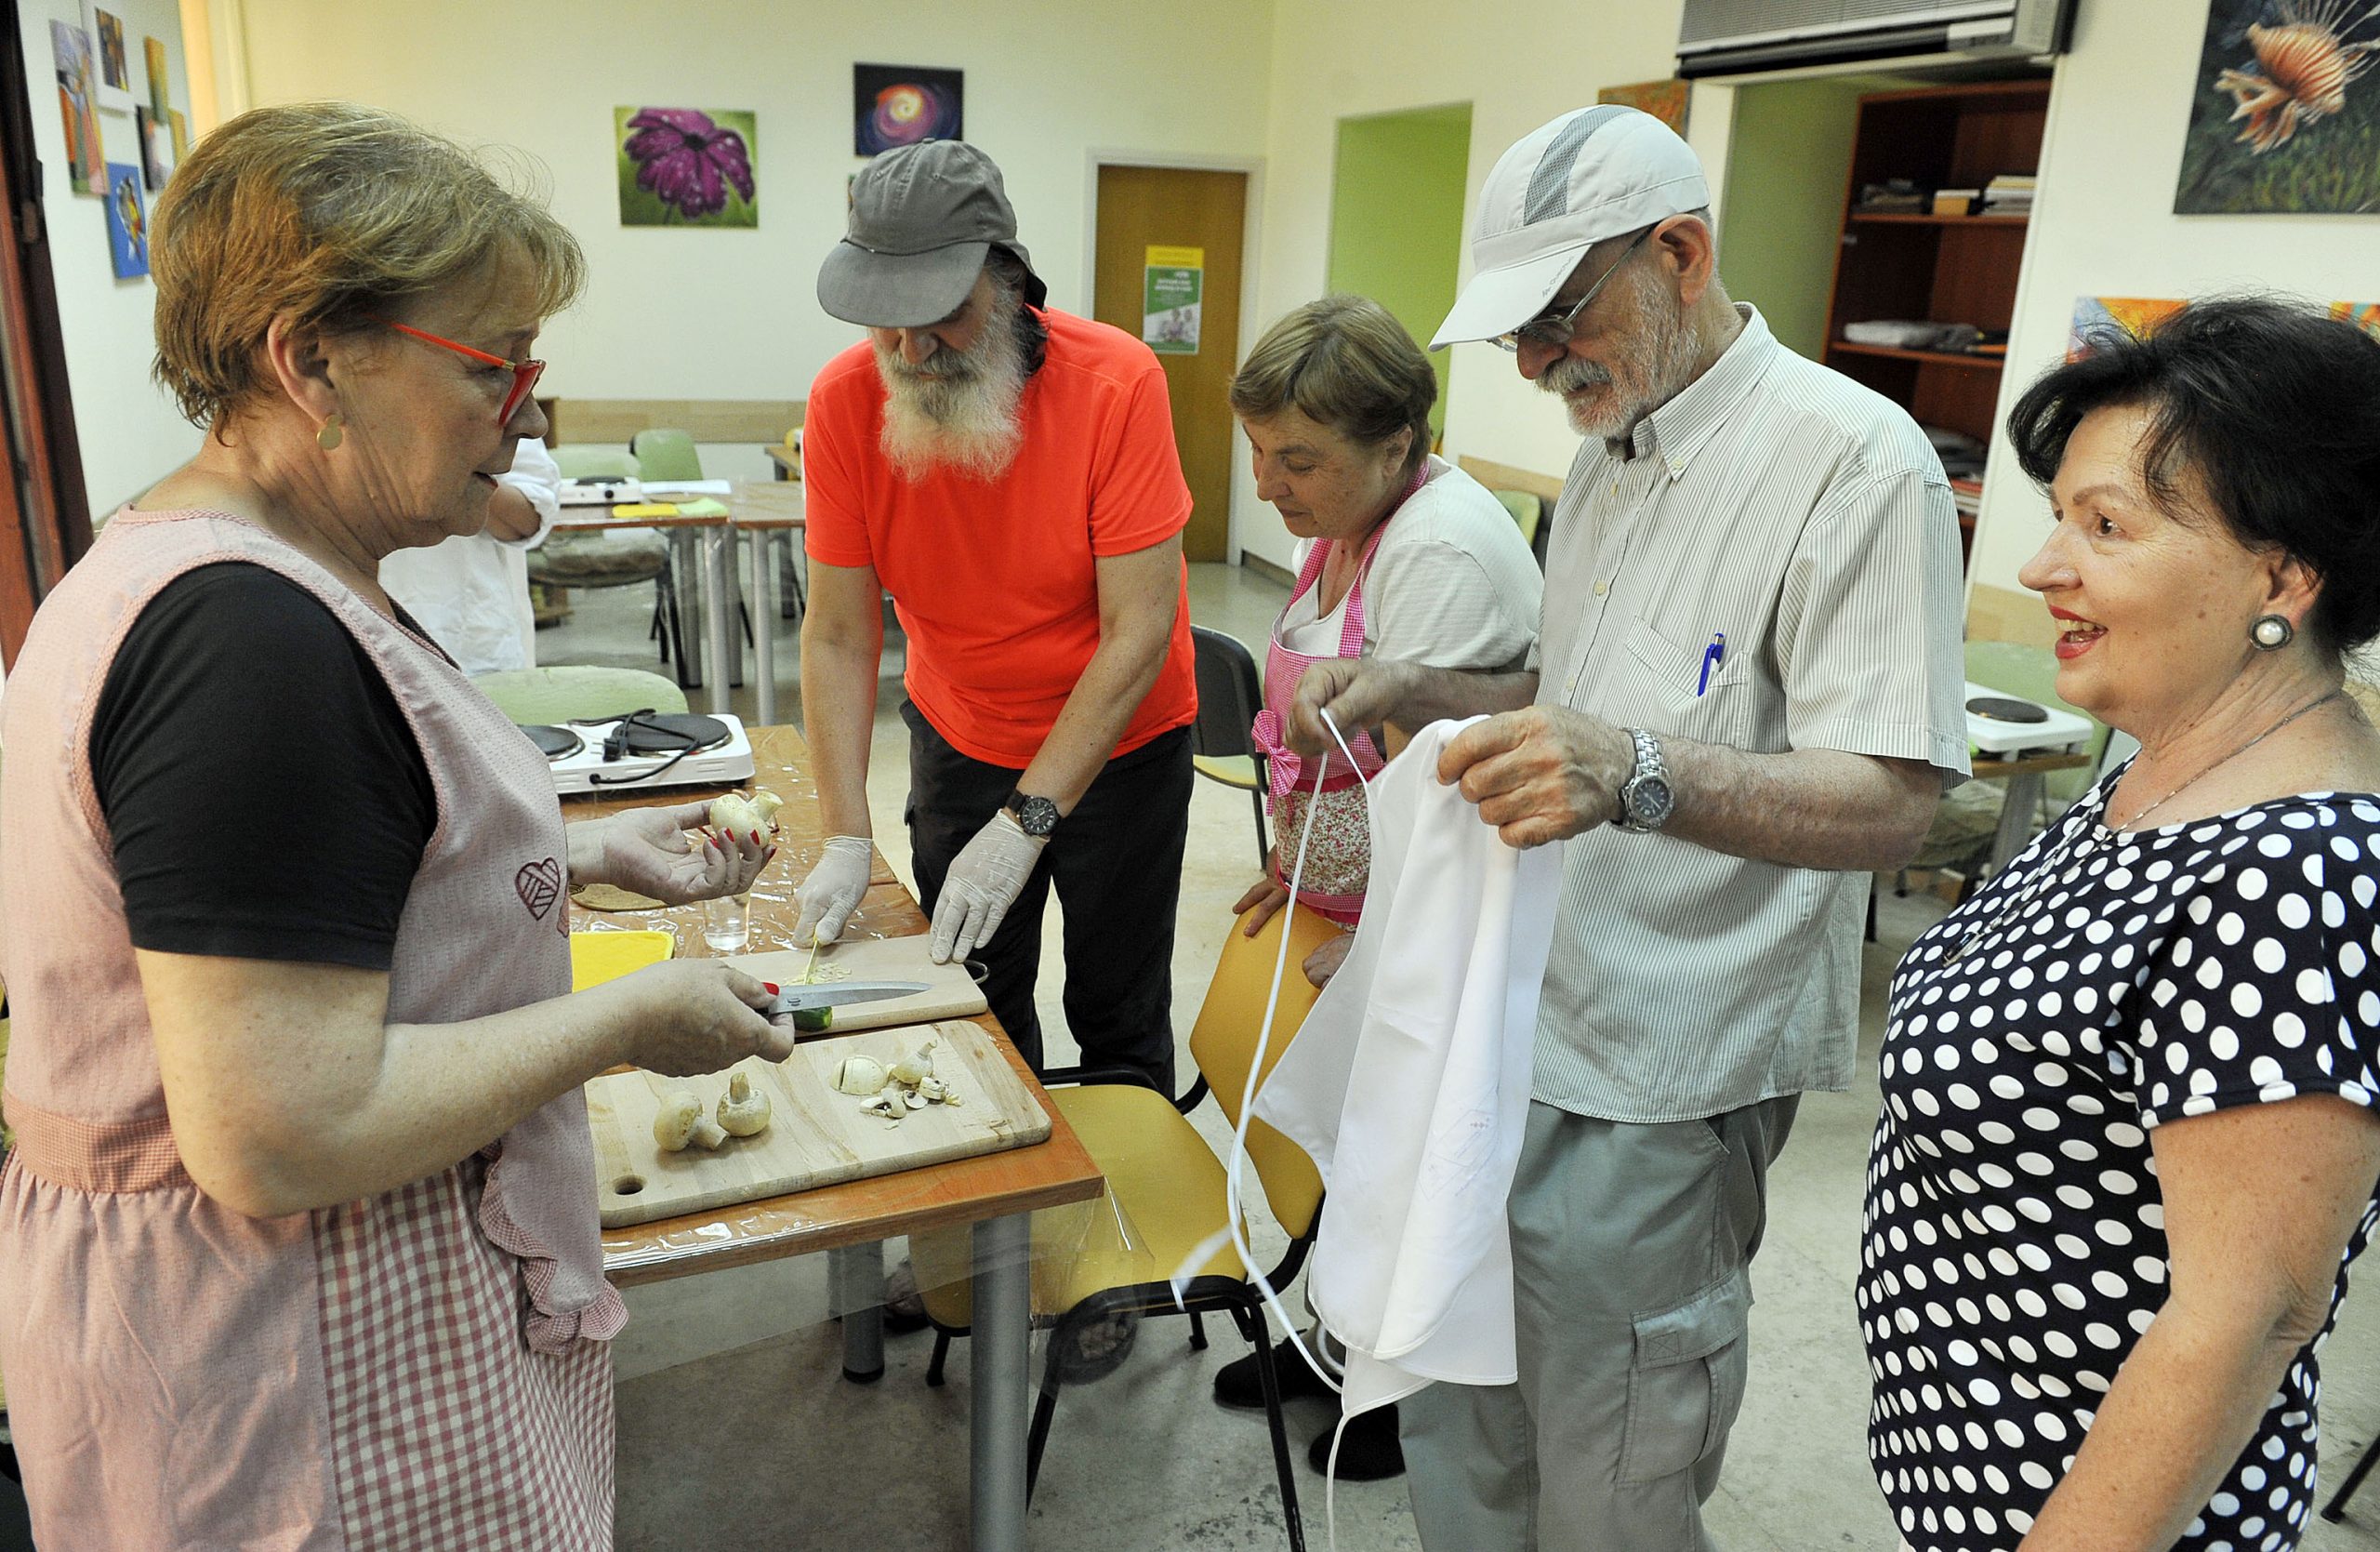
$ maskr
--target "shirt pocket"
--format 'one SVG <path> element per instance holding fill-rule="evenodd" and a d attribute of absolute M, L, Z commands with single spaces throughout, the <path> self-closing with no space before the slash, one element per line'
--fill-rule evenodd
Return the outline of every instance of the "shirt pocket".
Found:
<path fill-rule="evenodd" d="M 1751 743 L 1754 694 L 1749 648 L 1729 641 L 1725 656 L 1704 681 L 1703 667 L 1710 639 L 1707 635 L 1692 646 L 1680 645 L 1640 616 L 1632 622 L 1625 642 L 1624 677 L 1632 681 L 1626 699 L 1645 719 L 1647 731 L 1673 734 L 1708 743 L 1745 749 Z"/>

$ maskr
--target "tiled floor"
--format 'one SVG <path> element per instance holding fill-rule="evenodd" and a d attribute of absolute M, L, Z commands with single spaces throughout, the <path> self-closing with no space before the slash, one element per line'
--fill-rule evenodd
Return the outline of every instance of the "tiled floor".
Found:
<path fill-rule="evenodd" d="M 838 1330 L 826 1320 L 821 1267 L 793 1261 L 635 1291 L 635 1321 L 615 1347 L 620 1374 L 619 1537 L 623 1549 L 658 1548 L 695 1537 L 709 1545 L 848 1549 L 956 1548 L 965 1544 L 968 1374 L 962 1360 L 942 1390 L 922 1385 L 929 1338 L 894 1338 L 883 1383 L 861 1388 L 840 1380 Z M 1720 1546 L 1770 1552 L 1893 1548 L 1897 1542 L 1863 1456 L 1868 1383 L 1851 1306 L 1861 1177 L 1874 1114 L 1878 993 L 1899 950 L 1931 916 L 1928 901 L 1884 897 L 1881 943 L 1867 949 L 1859 1085 L 1851 1094 L 1810 1096 L 1772 1179 L 1770 1232 L 1756 1265 L 1752 1383 L 1709 1521 Z M 1179 1321 L 1151 1322 L 1130 1359 L 1114 1377 L 1064 1394 L 1032 1515 L 1032 1545 L 1050 1550 L 1283 1545 L 1271 1457 L 1261 1416 L 1222 1411 L 1209 1399 L 1212 1371 L 1245 1349 L 1224 1322 L 1210 1322 L 1211 1349 L 1191 1352 Z M 1196 793 L 1175 956 L 1177 1030 L 1187 1030 L 1236 896 L 1253 874 L 1255 847 L 1245 797 L 1203 782 Z M 2326 1356 L 2325 1420 L 2331 1480 L 2380 1426 L 2380 1300 L 2353 1300 Z M 653 663 L 641 641 L 649 598 L 588 596 L 572 624 L 540 636 L 543 660 Z M 1259 643 L 1285 590 L 1246 572 L 1197 565 L 1192 578 L 1193 618 Z M 1347 1552 L 1418 1546 L 1400 1483 L 1339 1488 L 1337 1545 Z M 885 682 L 869 783 L 879 843 L 899 869 L 908 860 L 898 818 L 906 772 L 894 677 Z M 2304 1545 L 2319 1552 L 2380 1550 L 2380 1485 L 2343 1527 L 2318 1525 Z M 1323 1482 L 1302 1466 L 1303 1443 L 1328 1421 L 1318 1402 L 1291 1409 L 1301 1495 L 1314 1545 L 1323 1545 Z M 1051 953 L 1041 1008 L 1053 1061 L 1067 1054 Z M 779 648 L 785 717 L 798 718 L 797 662 L 789 632 Z"/>

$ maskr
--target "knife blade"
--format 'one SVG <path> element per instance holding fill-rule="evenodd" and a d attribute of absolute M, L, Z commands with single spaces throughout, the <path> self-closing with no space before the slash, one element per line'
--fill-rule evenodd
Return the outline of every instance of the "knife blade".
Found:
<path fill-rule="evenodd" d="M 929 983 L 911 981 L 850 981 L 786 987 L 764 1011 L 769 1016 L 919 994 L 932 989 Z"/>

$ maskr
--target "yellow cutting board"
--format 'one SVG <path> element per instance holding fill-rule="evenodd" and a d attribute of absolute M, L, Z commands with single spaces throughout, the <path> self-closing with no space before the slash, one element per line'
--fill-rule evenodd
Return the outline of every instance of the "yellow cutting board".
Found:
<path fill-rule="evenodd" d="M 925 934 L 894 938 L 867 938 L 826 945 L 817 954 L 820 967 L 837 966 L 848 973 L 835 979 L 918 981 L 930 986 L 925 993 L 835 1007 L 831 1030 L 837 1033 L 972 1016 L 988 1010 L 984 994 L 961 963 L 933 964 L 929 955 L 930 939 Z M 782 987 L 799 983 L 811 956 L 806 949 L 775 951 L 730 957 L 728 962 L 749 975 Z"/>
<path fill-rule="evenodd" d="M 662 1095 L 676 1088 L 690 1088 L 712 1109 L 728 1088 L 728 1072 L 683 1080 L 640 1071 L 602 1075 L 586 1085 L 602 1226 L 610 1229 L 1040 1142 L 1050 1136 L 1051 1121 L 984 1029 L 969 1021 L 840 1034 L 804 1043 L 782 1065 L 753 1058 L 738 1066 L 771 1100 L 773 1124 L 758 1136 L 732 1138 L 717 1151 L 662 1152 L 651 1129 Z M 888 1065 L 912 1051 L 931 1034 L 938 1039 L 934 1073 L 959 1094 L 963 1104 L 909 1111 L 896 1127 L 861 1110 L 862 1099 L 834 1091 L 831 1078 L 846 1056 L 864 1054 Z"/>

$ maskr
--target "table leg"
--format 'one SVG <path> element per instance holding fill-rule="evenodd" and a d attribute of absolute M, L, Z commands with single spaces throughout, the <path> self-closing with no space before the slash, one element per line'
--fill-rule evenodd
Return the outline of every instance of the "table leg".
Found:
<path fill-rule="evenodd" d="M 702 533 L 707 563 L 704 584 L 706 637 L 709 661 L 708 710 L 715 713 L 730 711 L 730 683 L 733 678 L 732 665 L 741 658 L 734 641 L 734 606 L 731 601 L 727 534 L 724 528 L 713 528 Z"/>
<path fill-rule="evenodd" d="M 884 1278 L 881 1242 L 871 1242 L 829 1250 L 829 1275 L 835 1307 L 841 1319 L 843 1338 L 842 1372 L 848 1381 L 867 1385 L 880 1379 L 884 1372 L 881 1300 Z"/>
<path fill-rule="evenodd" d="M 751 564 L 751 584 L 750 604 L 754 632 L 757 716 L 760 726 L 774 725 L 777 722 L 774 638 L 778 620 L 774 604 L 776 577 L 768 532 L 760 530 L 747 531 L 746 549 Z"/>
<path fill-rule="evenodd" d="M 707 572 L 701 564 L 698 534 L 694 530 L 681 528 L 663 530 L 670 549 L 681 621 L 681 683 L 688 689 L 702 688 L 707 653 L 703 643 L 709 612 L 704 607 L 708 594 Z"/>
<path fill-rule="evenodd" d="M 1015 1214 L 979 1222 L 972 1228 L 973 1319 L 971 1341 L 971 1547 L 976 1552 L 1023 1552 L 1025 1543 L 1027 1423 L 1029 1408 L 1029 1215 Z"/>
<path fill-rule="evenodd" d="M 2032 837 L 2045 780 L 2039 772 L 2020 774 L 2010 778 L 1992 847 L 1991 861 L 1994 872 L 2004 867 Z"/>

